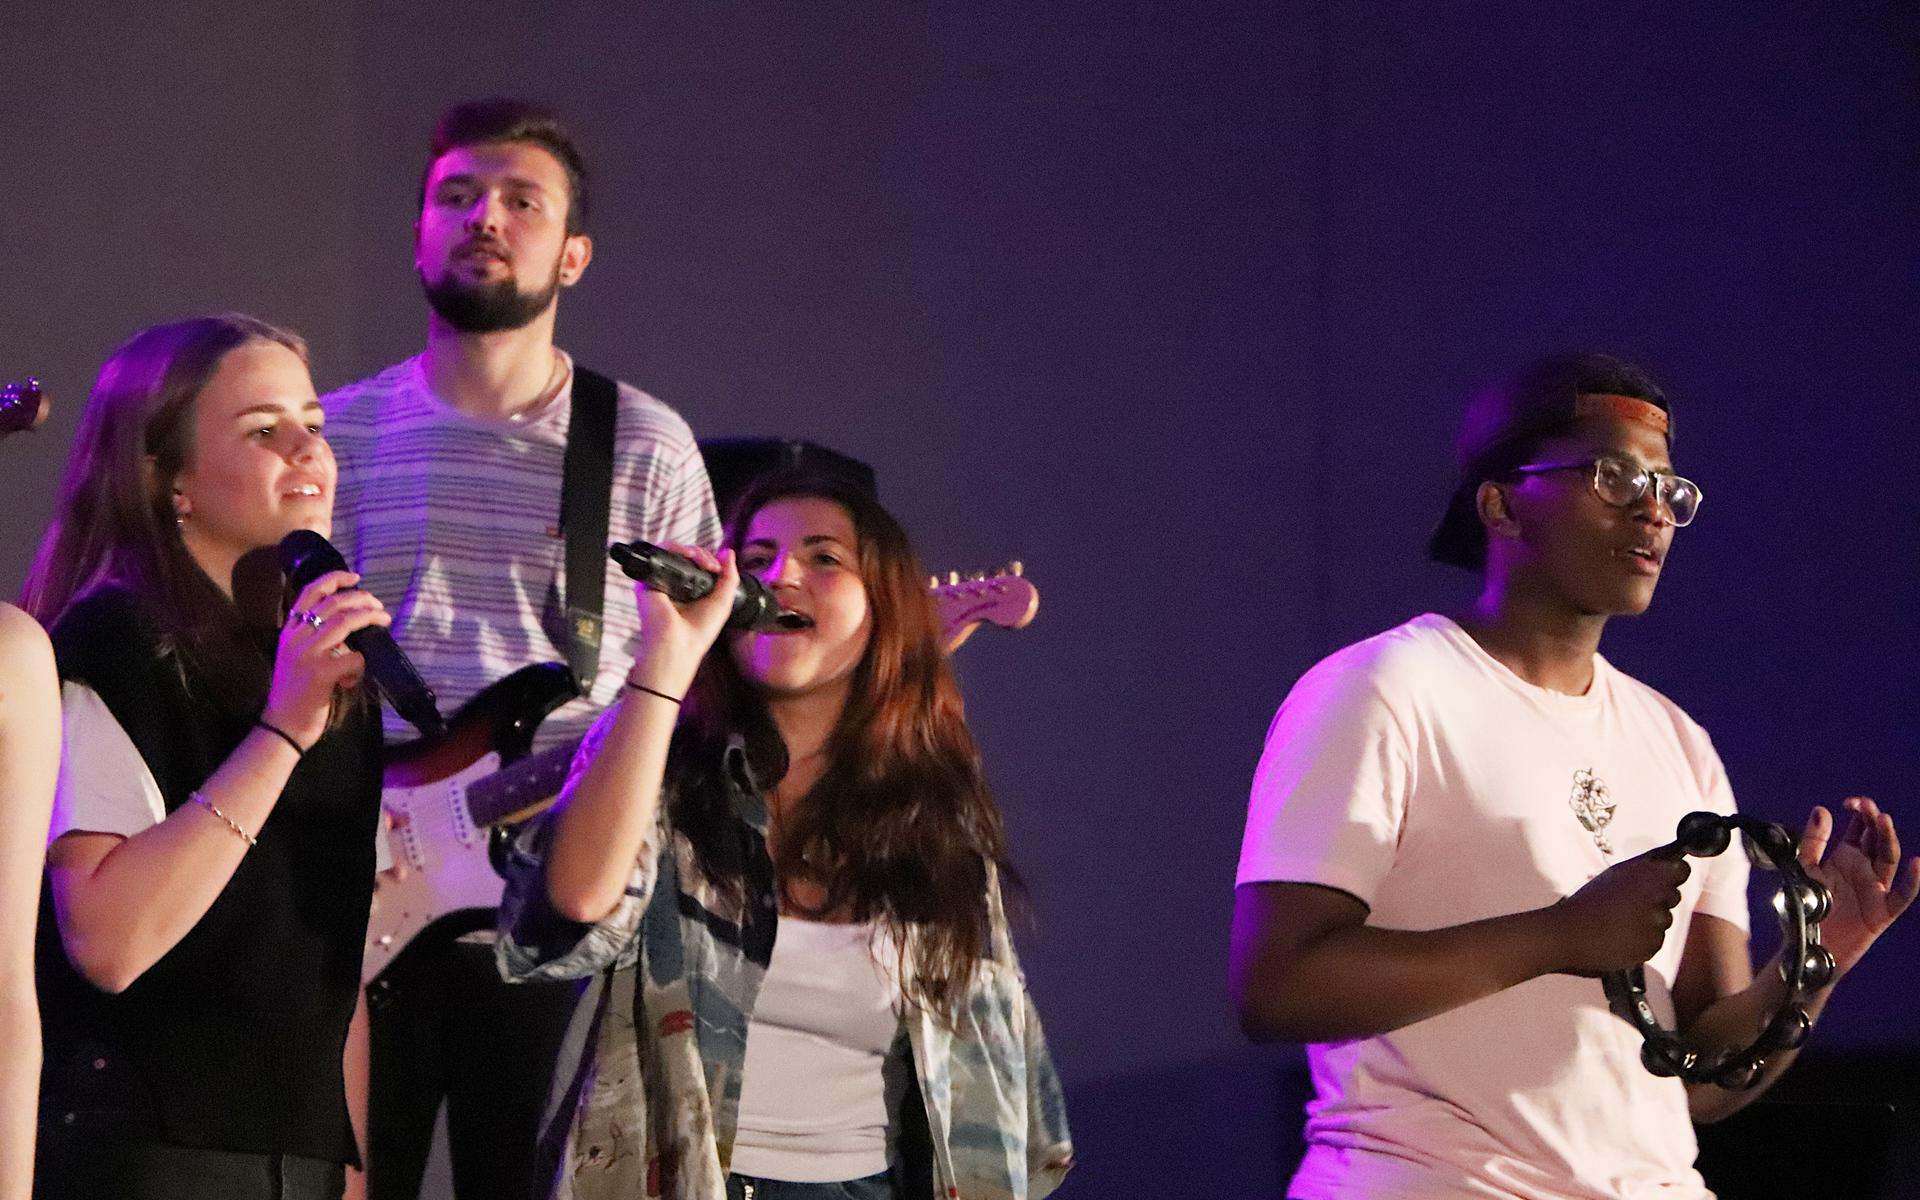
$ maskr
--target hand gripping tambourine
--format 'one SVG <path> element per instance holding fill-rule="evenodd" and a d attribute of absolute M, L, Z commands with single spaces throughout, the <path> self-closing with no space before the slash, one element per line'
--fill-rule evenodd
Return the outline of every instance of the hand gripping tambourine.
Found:
<path fill-rule="evenodd" d="M 1648 1001 L 1643 966 L 1604 974 L 1603 984 L 1612 1010 L 1642 1032 L 1642 1063 L 1656 1076 L 1677 1076 L 1690 1083 L 1710 1083 L 1733 1091 L 1749 1088 L 1758 1082 L 1768 1055 L 1801 1045 L 1812 1028 L 1805 1000 L 1831 979 L 1835 963 L 1830 953 L 1820 944 L 1819 924 L 1830 908 L 1828 890 L 1809 876 L 1797 857 L 1797 840 L 1781 825 L 1745 816 L 1696 811 L 1680 819 L 1672 851 L 1697 857 L 1711 857 L 1726 851 L 1736 830 L 1744 835 L 1747 851 L 1754 864 L 1776 870 L 1782 879 L 1773 903 L 1782 930 L 1781 972 L 1788 991 L 1756 1040 L 1742 1049 L 1705 1054 L 1685 1044 L 1675 1032 L 1661 1027 Z"/>

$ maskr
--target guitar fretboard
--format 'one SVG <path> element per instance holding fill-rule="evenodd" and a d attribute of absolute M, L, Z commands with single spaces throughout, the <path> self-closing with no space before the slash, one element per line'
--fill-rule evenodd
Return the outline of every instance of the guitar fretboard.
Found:
<path fill-rule="evenodd" d="M 470 785 L 467 791 L 468 808 L 477 826 L 483 828 L 498 824 L 506 818 L 550 799 L 561 790 L 579 740 L 571 740 L 566 743 L 538 752 Z"/>

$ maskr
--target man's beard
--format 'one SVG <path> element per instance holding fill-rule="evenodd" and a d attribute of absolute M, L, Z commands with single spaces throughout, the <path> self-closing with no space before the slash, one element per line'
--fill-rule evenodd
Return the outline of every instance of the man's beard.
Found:
<path fill-rule="evenodd" d="M 524 328 L 552 304 L 560 287 L 560 263 L 556 260 L 552 274 L 544 287 L 532 293 L 521 292 L 514 277 L 477 285 L 462 284 L 449 272 L 436 281 L 420 276 L 424 294 L 434 312 L 450 326 L 465 334 L 487 334 Z"/>

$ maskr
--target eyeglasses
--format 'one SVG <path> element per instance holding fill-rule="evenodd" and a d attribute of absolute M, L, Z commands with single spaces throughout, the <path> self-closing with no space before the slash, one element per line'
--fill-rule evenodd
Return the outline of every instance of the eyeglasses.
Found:
<path fill-rule="evenodd" d="M 1629 459 L 1609 455 L 1587 460 L 1523 465 L 1512 469 L 1511 474 L 1523 475 L 1575 469 L 1592 469 L 1592 491 L 1607 505 L 1626 509 L 1639 502 L 1652 487 L 1660 504 L 1666 505 L 1676 527 L 1687 526 L 1695 518 L 1703 493 L 1695 483 L 1672 473 L 1648 470 Z"/>

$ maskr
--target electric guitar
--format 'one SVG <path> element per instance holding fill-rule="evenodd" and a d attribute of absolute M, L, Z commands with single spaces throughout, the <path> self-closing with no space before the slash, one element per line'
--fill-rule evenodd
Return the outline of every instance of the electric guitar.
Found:
<path fill-rule="evenodd" d="M 382 877 L 375 895 L 363 961 L 363 983 L 373 982 L 426 927 L 462 910 L 497 908 L 504 888 L 490 853 L 495 831 L 533 816 L 552 804 L 569 772 L 578 739 L 532 753 L 533 735 L 546 717 L 579 694 L 570 669 L 560 662 L 527 666 L 493 683 L 463 706 L 444 735 L 391 747 L 383 772 L 383 805 L 395 818 L 387 835 L 394 862 L 406 868 L 405 878 Z M 1015 630 L 1031 623 L 1038 609 L 1038 592 L 1015 562 L 998 571 L 931 580 L 930 591 L 941 619 L 944 649 L 950 654 L 984 623 Z"/>

